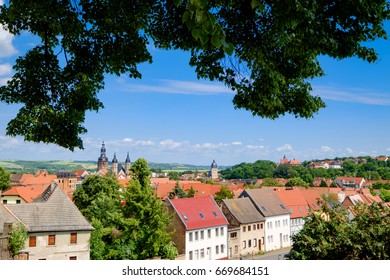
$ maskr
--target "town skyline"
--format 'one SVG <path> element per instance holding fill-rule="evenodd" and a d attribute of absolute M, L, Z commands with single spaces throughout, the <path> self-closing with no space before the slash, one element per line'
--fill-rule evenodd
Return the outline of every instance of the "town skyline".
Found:
<path fill-rule="evenodd" d="M 89 131 L 81 136 L 85 150 L 77 149 L 73 152 L 51 144 L 24 142 L 22 137 L 6 137 L 6 126 L 16 115 L 21 105 L 10 105 L 0 102 L 0 160 L 96 160 L 102 140 L 106 143 L 110 158 L 116 152 L 119 160 L 129 152 L 131 159 L 143 158 L 151 162 L 166 162 L 202 165 L 208 165 L 214 158 L 218 164 L 229 165 L 260 160 L 279 161 L 284 154 L 289 158 L 302 161 L 320 158 L 329 158 L 353 156 L 377 156 L 390 154 L 390 132 L 387 128 L 390 121 L 389 107 L 390 101 L 388 71 L 390 64 L 389 41 L 379 40 L 366 44 L 375 48 L 379 57 L 378 62 L 370 63 L 354 58 L 339 61 L 323 56 L 318 58 L 327 76 L 312 80 L 313 94 L 322 97 L 327 106 L 311 119 L 297 119 L 289 114 L 273 121 L 252 116 L 249 111 L 235 110 L 232 103 L 233 93 L 222 84 L 197 79 L 194 69 L 188 66 L 190 54 L 180 51 L 164 51 L 155 49 L 150 42 L 149 50 L 155 61 L 151 64 L 140 64 L 139 69 L 143 76 L 139 81 L 123 76 L 106 76 L 105 87 L 98 95 L 105 107 L 97 112 L 87 112 L 84 125 Z M 12 65 L 17 57 L 39 42 L 37 38 L 25 32 L 16 38 L 0 27 L 0 87 L 13 75 Z M 385 22 L 385 30 L 390 31 L 389 25 Z"/>

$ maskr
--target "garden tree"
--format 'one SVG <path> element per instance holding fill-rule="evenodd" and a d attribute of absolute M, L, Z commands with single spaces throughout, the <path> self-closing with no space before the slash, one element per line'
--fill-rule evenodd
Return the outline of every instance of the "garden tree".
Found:
<path fill-rule="evenodd" d="M 139 159 L 133 163 L 132 170 L 133 178 L 126 189 L 120 193 L 120 199 L 116 196 L 111 195 L 110 192 L 98 192 L 83 210 L 83 214 L 91 223 L 95 230 L 91 234 L 91 259 L 144 259 L 158 257 L 173 259 L 176 255 L 177 251 L 171 240 L 172 233 L 166 231 L 171 221 L 171 217 L 168 212 L 162 201 L 155 196 L 150 181 L 150 172 L 147 167 L 147 162 L 143 159 Z"/>
<path fill-rule="evenodd" d="M 293 178 L 289 179 L 286 183 L 285 186 L 294 187 L 294 186 L 307 187 L 305 188 L 309 187 L 309 184 L 304 181 L 300 178 Z"/>
<path fill-rule="evenodd" d="M 283 185 L 277 182 L 276 179 L 272 178 L 264 178 L 262 183 L 260 184 L 261 188 L 263 186 L 272 186 L 270 187 L 274 186 L 279 187 L 283 186 Z"/>
<path fill-rule="evenodd" d="M 10 187 L 10 175 L 4 168 L 0 167 L 0 192 Z"/>
<path fill-rule="evenodd" d="M 385 202 L 390 202 L 390 191 L 383 188 L 380 189 L 379 197 Z"/>
<path fill-rule="evenodd" d="M 321 187 L 328 187 L 328 185 L 327 185 L 326 181 L 322 180 L 321 179 L 320 186 Z"/>
<path fill-rule="evenodd" d="M 180 181 L 176 181 L 175 187 L 172 190 L 169 194 L 169 197 L 172 198 L 176 197 L 179 198 L 183 198 L 187 197 L 187 193 L 180 187 L 179 182 Z"/>
<path fill-rule="evenodd" d="M 114 176 L 110 175 L 106 176 L 93 175 L 87 177 L 83 182 L 80 187 L 76 189 L 73 196 L 73 200 L 75 204 L 82 213 L 95 199 L 103 194 L 108 197 L 120 203 L 120 193 L 119 191 L 121 187 L 117 180 Z"/>
<path fill-rule="evenodd" d="M 344 161 L 342 164 L 342 169 L 344 173 L 344 175 L 349 176 L 355 176 L 358 168 L 358 166 L 355 162 L 349 161 Z"/>
<path fill-rule="evenodd" d="M 25 247 L 25 243 L 28 238 L 28 234 L 26 229 L 24 225 L 20 224 L 19 225 L 13 226 L 9 234 L 8 245 L 8 250 L 9 250 L 12 257 L 20 253 L 21 250 Z"/>
<path fill-rule="evenodd" d="M 267 0 L 236 1 L 208 0 L 93 0 L 68 1 L 64 0 L 32 1 L 10 0 L 0 8 L 0 23 L 11 33 L 17 35 L 26 31 L 38 37 L 41 41 L 18 58 L 14 65 L 14 75 L 0 90 L 0 100 L 8 104 L 21 103 L 18 115 L 7 124 L 6 133 L 11 136 L 22 135 L 26 141 L 53 143 L 71 149 L 84 147 L 80 135 L 87 131 L 83 125 L 86 111 L 97 111 L 104 107 L 96 94 L 104 88 L 104 74 L 127 75 L 132 78 L 142 78 L 137 65 L 153 61 L 147 47 L 152 43 L 156 48 L 188 51 L 191 55 L 189 63 L 194 67 L 198 77 L 222 82 L 236 93 L 233 99 L 234 107 L 248 110 L 255 116 L 274 119 L 287 113 L 297 117 L 310 118 L 326 105 L 319 97 L 311 94 L 312 89 L 310 80 L 324 75 L 317 56 L 326 55 L 336 59 L 355 57 L 371 62 L 377 60 L 377 54 L 364 43 L 380 38 L 387 38 L 382 24 L 389 16 L 389 9 L 385 0 L 339 1 L 289 1 Z"/>
<path fill-rule="evenodd" d="M 314 212 L 309 215 L 301 231 L 292 237 L 293 243 L 292 249 L 288 255 L 289 259 L 301 260 L 306 259 L 317 260 L 321 259 L 326 260 L 351 260 L 374 259 L 390 259 L 390 208 L 380 204 L 374 203 L 370 206 L 363 204 L 359 204 L 354 207 L 355 218 L 351 220 L 348 219 L 347 211 L 339 204 L 333 203 L 333 207 L 329 207 L 329 204 L 324 204 L 321 212 Z"/>
<path fill-rule="evenodd" d="M 177 250 L 171 240 L 173 232 L 168 232 L 167 229 L 172 220 L 165 205 L 154 193 L 150 180 L 147 180 L 138 174 L 146 174 L 147 164 L 146 160 L 142 159 L 138 159 L 132 166 L 133 173 L 137 179 L 132 179 L 123 194 L 123 198 L 125 202 L 123 209 L 124 215 L 138 222 L 137 226 L 130 232 L 126 231 L 123 235 L 123 240 L 129 240 L 123 244 L 132 243 L 128 249 L 132 259 L 146 259 L 160 256 L 160 257 L 172 259 L 177 255 Z M 141 182 L 139 178 L 145 179 Z"/>
<path fill-rule="evenodd" d="M 216 192 L 214 197 L 215 201 L 219 204 L 221 203 L 223 199 L 230 199 L 234 198 L 234 194 L 226 185 L 222 185 L 219 190 L 220 191 Z"/>
<path fill-rule="evenodd" d="M 193 187 L 192 185 L 190 188 L 186 190 L 186 195 L 188 198 L 193 197 L 195 196 L 196 192 Z"/>
<path fill-rule="evenodd" d="M 168 173 L 168 178 L 171 180 L 177 181 L 181 178 L 179 178 L 179 173 L 175 171 L 172 171 Z"/>

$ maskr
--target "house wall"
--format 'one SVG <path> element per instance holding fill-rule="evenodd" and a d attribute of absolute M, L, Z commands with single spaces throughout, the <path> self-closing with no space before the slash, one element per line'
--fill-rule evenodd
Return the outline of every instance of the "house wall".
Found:
<path fill-rule="evenodd" d="M 240 255 L 253 255 L 258 253 L 264 250 L 264 223 L 257 222 L 259 223 L 243 224 L 240 227 L 240 247 L 241 245 Z"/>
<path fill-rule="evenodd" d="M 16 204 L 18 199 L 19 201 L 20 199 L 20 203 L 26 203 L 26 201 L 19 196 L 15 196 L 9 195 L 11 196 L 5 195 L 7 196 L 2 196 L 1 198 L 1 202 L 4 204 Z M 6 203 L 4 203 L 4 200 L 6 200 Z"/>
<path fill-rule="evenodd" d="M 240 231 L 241 233 L 240 227 L 235 227 L 237 228 L 228 228 L 228 258 L 231 259 L 240 258 L 241 246 Z"/>
<path fill-rule="evenodd" d="M 205 228 L 188 231 L 186 233 L 186 260 L 190 260 L 192 255 L 192 260 L 207 260 L 228 259 L 228 228 L 226 224 L 222 226 Z"/>
<path fill-rule="evenodd" d="M 290 215 L 279 215 L 277 216 L 266 217 L 265 224 L 265 251 L 270 251 L 282 248 L 291 246 L 290 229 Z"/>
<path fill-rule="evenodd" d="M 29 259 L 32 260 L 46 259 L 49 260 L 69 260 L 70 257 L 77 257 L 77 260 L 90 260 L 90 249 L 89 245 L 90 237 L 90 231 L 71 231 L 73 232 L 77 232 L 77 244 L 70 244 L 70 232 L 55 232 L 33 233 L 29 233 L 29 237 L 32 236 L 36 236 L 36 247 L 29 247 L 29 239 L 26 240 L 25 250 L 29 252 Z M 54 234 L 55 236 L 55 245 L 48 245 L 48 236 Z"/>
<path fill-rule="evenodd" d="M 290 237 L 291 237 L 300 232 L 300 229 L 301 231 L 303 227 L 305 222 L 304 219 L 300 217 L 301 218 L 295 218 L 290 220 Z M 292 245 L 292 240 L 291 243 Z"/>

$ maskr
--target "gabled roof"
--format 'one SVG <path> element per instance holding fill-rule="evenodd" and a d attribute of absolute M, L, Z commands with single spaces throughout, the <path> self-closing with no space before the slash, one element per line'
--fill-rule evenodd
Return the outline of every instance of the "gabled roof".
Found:
<path fill-rule="evenodd" d="M 252 223 L 264 221 L 265 219 L 263 215 L 257 210 L 252 202 L 249 198 L 245 197 L 244 198 L 234 199 L 224 199 L 223 202 L 231 214 L 242 224 Z"/>
<path fill-rule="evenodd" d="M 182 222 L 185 226 L 187 230 L 190 230 L 228 225 L 228 221 L 214 200 L 210 195 L 206 197 L 189 198 L 175 199 L 167 199 L 168 201 L 173 207 L 175 211 L 180 218 Z"/>
<path fill-rule="evenodd" d="M 45 191 L 45 190 L 50 184 L 46 185 L 42 185 L 24 186 L 13 186 L 10 188 L 6 190 L 1 193 L 1 197 L 12 196 L 18 196 L 24 200 L 25 202 L 29 203 L 31 202 Z"/>
<path fill-rule="evenodd" d="M 353 205 L 355 205 L 359 203 L 364 203 L 364 202 L 360 195 L 358 194 L 354 194 L 356 195 L 350 195 L 345 198 L 345 200 L 349 200 Z"/>
<path fill-rule="evenodd" d="M 1 202 L 0 204 L 0 235 L 3 233 L 4 223 L 16 223 L 20 222 L 5 206 Z"/>
<path fill-rule="evenodd" d="M 282 201 L 286 207 L 290 210 L 291 214 L 291 218 L 297 218 L 306 217 L 309 213 L 309 206 L 307 202 L 302 194 L 302 192 L 297 189 L 287 190 L 283 189 L 279 189 L 275 192 L 277 195 Z"/>
<path fill-rule="evenodd" d="M 321 195 L 322 194 L 314 189 L 315 188 L 310 189 L 298 188 L 298 189 L 302 194 L 309 206 L 311 210 L 319 210 L 321 207 L 321 203 L 320 203 L 322 200 Z M 325 190 L 328 188 L 320 188 Z"/>
<path fill-rule="evenodd" d="M 261 212 L 264 217 L 268 217 L 273 216 L 290 214 L 290 211 L 286 207 L 281 200 L 272 189 L 268 188 L 262 188 L 260 189 L 248 189 L 243 191 L 240 197 L 249 197 L 252 201 L 257 209 Z"/>
<path fill-rule="evenodd" d="M 35 202 L 24 204 L 4 205 L 4 207 L 10 211 L 13 215 L 25 224 L 29 232 L 65 231 L 78 230 L 87 230 L 89 231 L 93 229 L 89 222 L 85 219 L 78 209 L 62 191 L 59 187 L 55 186 L 50 196 L 48 193 L 40 202 Z"/>

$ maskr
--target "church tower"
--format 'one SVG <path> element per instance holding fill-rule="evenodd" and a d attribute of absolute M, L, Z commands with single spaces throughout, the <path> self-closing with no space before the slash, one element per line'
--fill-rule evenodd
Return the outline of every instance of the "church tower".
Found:
<path fill-rule="evenodd" d="M 114 157 L 112 161 L 112 173 L 116 175 L 118 174 L 118 161 L 116 157 L 116 153 L 114 153 Z"/>
<path fill-rule="evenodd" d="M 210 179 L 218 179 L 219 175 L 218 174 L 218 168 L 216 163 L 214 159 L 213 162 L 211 165 L 209 176 L 210 177 L 212 178 Z"/>
<path fill-rule="evenodd" d="M 125 172 L 127 176 L 128 176 L 130 172 L 129 171 L 131 167 L 131 163 L 129 155 L 129 151 L 127 154 L 127 156 L 125 162 Z"/>
<path fill-rule="evenodd" d="M 101 154 L 99 158 L 98 159 L 98 165 L 97 167 L 98 171 L 102 169 L 107 169 L 108 167 L 108 159 L 106 155 L 106 150 L 105 146 L 104 141 L 103 141 L 101 149 Z"/>

